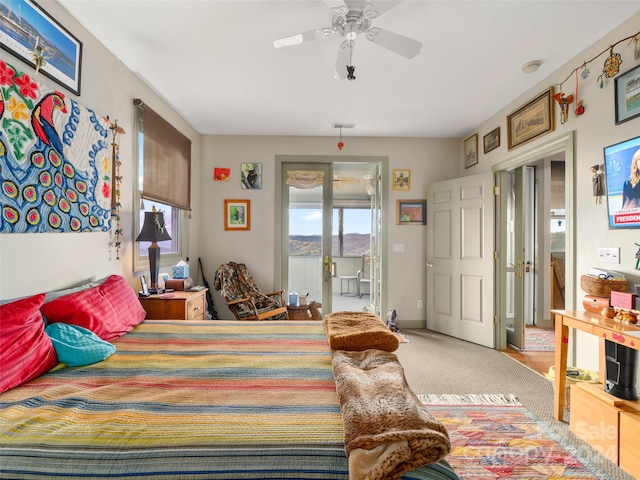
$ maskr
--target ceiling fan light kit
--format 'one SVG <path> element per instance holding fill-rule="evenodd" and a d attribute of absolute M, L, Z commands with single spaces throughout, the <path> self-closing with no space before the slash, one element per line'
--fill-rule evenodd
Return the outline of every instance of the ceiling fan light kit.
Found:
<path fill-rule="evenodd" d="M 369 41 L 408 59 L 415 57 L 421 51 L 422 43 L 418 41 L 384 29 L 372 26 L 372 21 L 404 0 L 385 1 L 345 0 L 343 4 L 336 6 L 337 0 L 324 0 L 333 14 L 331 27 L 322 28 L 280 39 L 273 41 L 274 48 L 282 48 L 300 44 L 320 38 L 330 37 L 335 33 L 342 35 L 345 39 L 339 47 L 334 77 L 340 79 L 355 80 L 355 67 L 352 62 L 356 38 L 361 34 Z"/>

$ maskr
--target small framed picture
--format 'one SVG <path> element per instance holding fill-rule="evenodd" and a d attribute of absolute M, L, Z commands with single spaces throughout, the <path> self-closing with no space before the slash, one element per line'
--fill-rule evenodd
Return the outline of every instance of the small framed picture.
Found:
<path fill-rule="evenodd" d="M 632 119 L 640 115 L 640 64 L 629 71 L 615 78 L 615 121 L 616 125 Z"/>
<path fill-rule="evenodd" d="M 478 163 L 478 136 L 479 135 L 475 134 L 468 138 L 464 142 L 465 168 L 468 168 Z"/>
<path fill-rule="evenodd" d="M 396 224 L 401 225 L 426 225 L 426 200 L 396 200 Z"/>
<path fill-rule="evenodd" d="M 486 154 L 500 146 L 500 127 L 497 127 L 483 137 L 484 154 Z"/>
<path fill-rule="evenodd" d="M 221 168 L 218 167 L 214 168 L 214 181 L 221 181 L 228 182 L 230 179 L 230 168 Z"/>
<path fill-rule="evenodd" d="M 224 230 L 250 230 L 250 200 L 245 200 L 225 199 L 224 204 Z"/>
<path fill-rule="evenodd" d="M 410 190 L 410 170 L 404 169 L 393 169 L 393 175 L 392 179 L 393 183 L 393 190 L 402 190 L 406 191 Z"/>
<path fill-rule="evenodd" d="M 261 163 L 243 163 L 241 166 L 241 189 L 261 189 L 262 176 L 261 167 Z"/>

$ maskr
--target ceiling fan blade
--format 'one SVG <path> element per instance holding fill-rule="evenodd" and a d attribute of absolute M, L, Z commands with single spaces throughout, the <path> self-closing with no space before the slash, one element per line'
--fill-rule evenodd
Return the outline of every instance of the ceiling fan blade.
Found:
<path fill-rule="evenodd" d="M 344 0 L 345 5 L 346 5 L 349 10 L 362 10 L 370 3 L 366 0 Z"/>
<path fill-rule="evenodd" d="M 371 0 L 368 7 L 365 7 L 364 11 L 365 15 L 369 15 L 369 18 L 375 18 L 382 15 L 404 1 L 405 0 Z M 377 15 L 372 16 L 366 12 L 369 8 L 373 9 Z"/>
<path fill-rule="evenodd" d="M 347 67 L 350 63 L 355 45 L 353 41 L 346 40 L 340 45 L 336 62 L 334 77 L 337 79 L 342 80 L 346 79 L 348 76 L 348 72 Z"/>
<path fill-rule="evenodd" d="M 332 28 L 327 27 L 323 28 L 301 33 L 279 39 L 273 41 L 273 48 L 283 48 L 300 44 L 320 38 L 324 38 L 333 35 L 334 31 Z"/>
<path fill-rule="evenodd" d="M 348 8 L 343 0 L 324 0 L 325 4 L 329 7 L 334 14 L 341 17 L 345 17 L 348 12 Z"/>
<path fill-rule="evenodd" d="M 366 31 L 366 38 L 372 42 L 377 44 L 385 48 L 406 58 L 410 59 L 416 56 L 420 51 L 422 47 L 422 42 L 403 36 L 399 34 L 375 27 L 373 27 Z"/>

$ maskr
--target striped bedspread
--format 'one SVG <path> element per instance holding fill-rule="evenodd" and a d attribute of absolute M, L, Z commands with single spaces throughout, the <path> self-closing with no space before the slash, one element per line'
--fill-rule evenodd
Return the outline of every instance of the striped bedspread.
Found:
<path fill-rule="evenodd" d="M 321 322 L 146 321 L 114 342 L 118 351 L 105 361 L 85 367 L 59 369 L 0 395 L 0 478 L 102 478 L 205 479 L 348 479 L 348 467 L 340 409 L 331 367 L 331 353 Z M 412 479 L 457 479 L 448 464 L 443 461 L 403 476 Z"/>

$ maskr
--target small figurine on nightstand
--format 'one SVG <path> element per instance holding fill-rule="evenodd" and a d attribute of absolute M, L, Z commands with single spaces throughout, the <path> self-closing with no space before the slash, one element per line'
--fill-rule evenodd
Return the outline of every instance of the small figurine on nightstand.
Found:
<path fill-rule="evenodd" d="M 595 203 L 596 205 L 601 203 L 601 199 L 603 194 L 604 194 L 604 190 L 602 180 L 602 173 L 600 169 L 600 165 L 595 165 L 591 166 L 592 177 L 593 191 L 593 195 L 595 198 Z"/>

